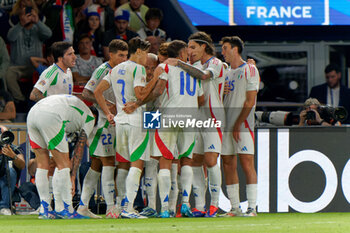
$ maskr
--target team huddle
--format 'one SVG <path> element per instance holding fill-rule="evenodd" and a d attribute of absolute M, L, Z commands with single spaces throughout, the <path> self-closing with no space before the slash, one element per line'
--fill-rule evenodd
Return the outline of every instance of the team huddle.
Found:
<path fill-rule="evenodd" d="M 93 103 L 93 107 L 87 107 L 83 101 L 72 95 L 72 75 L 70 70 L 74 65 L 74 51 L 68 43 L 62 42 L 55 43 L 52 49 L 55 62 L 40 77 L 31 94 L 31 99 L 39 102 L 29 111 L 27 121 L 30 144 L 37 160 L 36 183 L 41 203 L 39 217 L 44 219 L 53 218 L 102 218 L 88 210 L 89 201 L 101 176 L 102 191 L 107 205 L 106 218 L 191 217 L 216 217 L 222 180 L 221 170 L 217 161 L 221 156 L 228 197 L 231 203 L 231 210 L 220 216 L 256 216 L 257 178 L 254 163 L 254 114 L 259 83 L 259 73 L 255 66 L 244 61 L 241 56 L 244 44 L 241 39 L 235 36 L 222 38 L 222 54 L 229 65 L 216 58 L 212 39 L 205 32 L 196 32 L 190 36 L 188 44 L 178 40 L 167 43 L 167 59 L 163 61 L 155 55 L 147 53 L 151 44 L 137 37 L 128 42 L 116 39 L 109 44 L 110 59 L 95 70 L 83 91 L 82 98 Z M 143 125 L 143 112 L 147 110 L 158 112 L 161 108 L 164 115 L 169 109 L 196 109 L 201 118 L 223 123 L 215 125 L 214 129 L 201 128 L 196 130 L 172 125 L 169 130 L 144 130 Z M 85 142 L 89 145 L 91 165 L 84 179 L 79 206 L 75 212 L 72 203 L 72 190 Z M 239 187 L 239 178 L 237 172 L 237 156 L 245 174 L 248 209 L 244 214 L 240 208 Z M 139 188 L 144 169 L 147 205 L 140 213 L 134 209 L 134 201 Z M 55 204 L 55 211 L 50 206 L 51 200 L 48 175 L 50 155 L 56 163 L 52 184 Z M 74 150 L 72 163 L 69 158 L 67 134 L 80 131 L 78 142 Z M 156 210 L 157 186 L 161 205 L 159 214 Z M 190 207 L 189 198 L 192 190 L 195 198 L 195 206 Z M 210 204 L 206 206 L 205 196 L 207 187 L 210 193 Z M 177 213 L 176 207 L 179 192 L 181 205 Z M 117 163 L 117 170 L 115 178 L 115 167 Z"/>

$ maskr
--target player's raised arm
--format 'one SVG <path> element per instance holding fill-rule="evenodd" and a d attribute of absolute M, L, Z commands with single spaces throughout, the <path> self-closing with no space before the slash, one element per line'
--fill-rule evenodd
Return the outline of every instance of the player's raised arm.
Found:
<path fill-rule="evenodd" d="M 191 65 L 180 60 L 178 60 L 177 65 L 187 72 L 188 73 L 193 77 L 198 79 L 205 80 L 209 79 L 213 77 L 213 73 L 209 71 L 206 70 L 204 71 Z"/>

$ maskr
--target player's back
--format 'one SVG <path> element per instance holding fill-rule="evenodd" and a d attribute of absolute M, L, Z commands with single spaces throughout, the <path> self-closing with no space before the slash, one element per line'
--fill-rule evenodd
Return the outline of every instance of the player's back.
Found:
<path fill-rule="evenodd" d="M 178 67 L 164 64 L 160 64 L 164 71 L 159 78 L 167 81 L 165 92 L 161 97 L 160 103 L 162 108 L 198 108 L 198 96 L 201 95 L 200 89 L 200 85 L 197 79 L 194 78 L 182 69 Z"/>
<path fill-rule="evenodd" d="M 58 114 L 63 122 L 66 122 L 65 132 L 75 132 L 81 130 L 83 127 L 88 135 L 91 132 L 94 125 L 94 116 L 90 110 L 80 99 L 75 96 L 63 94 L 59 95 L 52 95 L 41 100 L 34 107 L 39 107 L 47 112 Z"/>

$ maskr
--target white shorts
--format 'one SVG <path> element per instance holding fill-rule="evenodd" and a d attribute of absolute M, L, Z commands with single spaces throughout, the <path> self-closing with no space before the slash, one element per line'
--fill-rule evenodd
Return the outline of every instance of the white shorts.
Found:
<path fill-rule="evenodd" d="M 149 132 L 144 130 L 140 127 L 133 126 L 128 124 L 120 124 L 116 123 L 116 157 L 118 162 L 134 162 L 140 159 L 145 161 L 149 160 L 150 155 L 149 150 Z"/>
<path fill-rule="evenodd" d="M 108 120 L 107 119 L 103 117 L 99 117 L 98 122 L 98 124 L 94 127 L 93 131 L 90 135 L 89 140 L 90 144 L 89 148 L 89 152 L 90 156 L 94 157 L 106 157 L 115 156 L 115 127 L 109 124 Z"/>
<path fill-rule="evenodd" d="M 245 131 L 241 131 L 240 136 L 241 140 L 237 142 L 233 139 L 233 137 L 232 132 L 224 132 L 223 143 L 222 151 L 221 155 L 225 156 L 226 155 L 227 155 L 249 154 L 254 155 L 255 151 L 254 144 L 254 135 L 249 132 Z"/>
<path fill-rule="evenodd" d="M 184 157 L 188 158 L 192 158 L 193 150 L 195 143 L 195 138 L 196 132 L 186 131 L 186 129 L 173 128 L 165 131 L 161 130 L 161 131 L 156 130 L 154 138 L 155 139 L 154 152 L 153 156 L 158 157 L 162 156 L 167 159 L 180 159 Z"/>
<path fill-rule="evenodd" d="M 29 111 L 27 119 L 27 125 L 29 138 L 32 149 L 44 149 L 53 150 L 55 149 L 63 153 L 68 153 L 69 149 L 65 129 L 65 124 L 59 115 L 57 114 L 45 111 L 45 108 L 39 105 L 35 106 Z"/>
<path fill-rule="evenodd" d="M 155 131 L 153 130 L 149 130 L 149 137 L 150 135 L 149 139 L 150 155 L 153 156 L 155 152 L 155 146 L 156 148 L 154 137 Z"/>
<path fill-rule="evenodd" d="M 221 153 L 222 143 L 222 131 L 221 129 L 216 132 L 210 131 L 211 132 L 201 130 L 201 131 L 196 134 L 196 144 L 194 149 L 194 153 L 203 155 L 206 152 L 212 152 Z"/>

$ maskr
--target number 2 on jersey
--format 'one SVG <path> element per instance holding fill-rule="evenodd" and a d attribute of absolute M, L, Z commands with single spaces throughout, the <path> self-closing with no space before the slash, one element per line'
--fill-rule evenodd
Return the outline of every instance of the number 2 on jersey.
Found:
<path fill-rule="evenodd" d="M 124 105 L 126 103 L 125 96 L 125 81 L 123 79 L 119 79 L 118 81 L 117 79 L 117 83 L 122 85 L 121 96 L 122 94 L 122 101 Z"/>
<path fill-rule="evenodd" d="M 191 79 L 189 74 L 187 72 L 186 75 L 186 81 L 185 78 L 185 73 L 186 72 L 182 71 L 180 73 L 180 95 L 184 95 L 185 85 L 186 87 L 186 91 L 188 95 L 193 96 L 195 95 L 196 87 L 196 79 L 192 79 L 194 80 L 192 91 L 191 88 Z"/>

